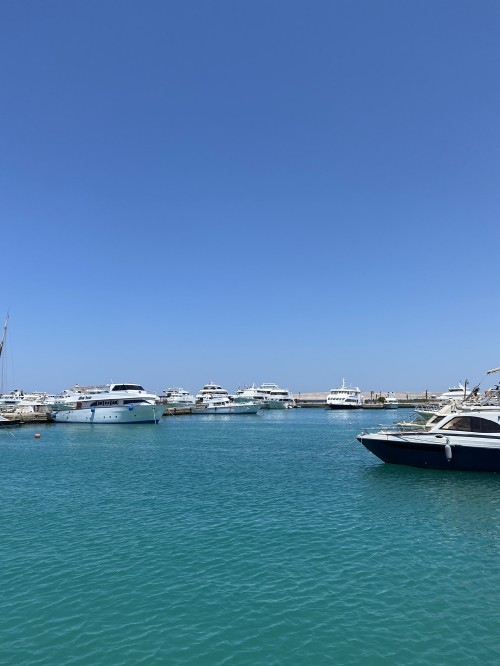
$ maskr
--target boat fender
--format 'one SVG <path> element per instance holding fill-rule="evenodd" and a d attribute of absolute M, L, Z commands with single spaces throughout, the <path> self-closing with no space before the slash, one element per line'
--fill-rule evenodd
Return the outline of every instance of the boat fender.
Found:
<path fill-rule="evenodd" d="M 446 444 L 444 448 L 445 448 L 445 455 L 447 460 L 450 461 L 452 458 L 452 450 L 450 445 L 448 444 Z"/>
<path fill-rule="evenodd" d="M 129 405 L 128 407 L 129 411 L 132 411 L 133 409 L 133 405 Z"/>
<path fill-rule="evenodd" d="M 90 411 L 92 412 L 90 413 L 95 413 L 95 409 L 93 406 Z"/>

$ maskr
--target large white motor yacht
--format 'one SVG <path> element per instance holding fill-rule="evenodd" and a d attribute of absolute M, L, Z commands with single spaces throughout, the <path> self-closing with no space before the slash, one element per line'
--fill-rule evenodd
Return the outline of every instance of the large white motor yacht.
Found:
<path fill-rule="evenodd" d="M 170 407 L 189 407 L 195 404 L 196 400 L 195 397 L 186 390 L 182 388 L 167 388 L 162 393 L 161 398 L 163 403 Z"/>
<path fill-rule="evenodd" d="M 264 403 L 268 398 L 261 392 L 260 388 L 255 386 L 253 383 L 252 386 L 245 386 L 237 390 L 235 395 L 233 397 L 235 402 L 245 402 L 249 401 L 254 402 L 259 402 L 263 408 L 264 407 Z"/>
<path fill-rule="evenodd" d="M 112 384 L 108 386 L 97 388 L 92 391 L 82 390 L 79 395 L 72 395 L 63 406 L 53 412 L 53 416 L 56 422 L 67 423 L 121 424 L 126 423 L 158 423 L 165 410 L 165 405 L 159 404 L 159 398 L 155 394 L 147 392 L 140 384 Z"/>
<path fill-rule="evenodd" d="M 437 398 L 438 402 L 448 402 L 452 400 L 459 402 L 463 402 L 469 396 L 471 391 L 464 386 L 460 383 L 455 387 L 451 387 Z"/>
<path fill-rule="evenodd" d="M 449 404 L 460 405 L 469 398 L 471 397 L 472 391 L 467 389 L 465 386 L 460 383 L 455 387 L 451 387 L 445 392 L 438 396 L 432 404 L 421 406 L 415 409 L 416 413 L 422 418 L 427 419 L 440 411 L 442 407 Z"/>
<path fill-rule="evenodd" d="M 287 409 L 295 407 L 295 400 L 291 392 L 287 389 L 283 389 L 272 383 L 262 383 L 260 386 L 260 391 L 268 398 L 264 405 L 269 409 Z"/>
<path fill-rule="evenodd" d="M 344 380 L 342 380 L 342 385 L 338 388 L 331 389 L 326 400 L 327 406 L 332 409 L 359 409 L 363 407 L 364 399 L 359 388 L 357 387 L 347 387 Z"/>

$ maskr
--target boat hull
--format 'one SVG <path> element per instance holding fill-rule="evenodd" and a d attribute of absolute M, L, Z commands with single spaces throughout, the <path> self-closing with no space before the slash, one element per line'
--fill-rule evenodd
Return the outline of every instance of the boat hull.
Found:
<path fill-rule="evenodd" d="M 137 404 L 133 405 L 104 408 L 91 408 L 73 409 L 53 412 L 53 417 L 56 422 L 65 423 L 117 424 L 148 423 L 158 423 L 165 410 L 165 405 L 144 405 Z"/>
<path fill-rule="evenodd" d="M 380 433 L 376 435 L 360 435 L 356 438 L 372 453 L 384 462 L 388 463 L 422 468 L 496 472 L 500 472 L 500 445 L 481 445 L 481 441 L 453 443 L 445 437 L 440 441 L 436 436 L 412 437 L 408 434 L 398 436 Z"/>
<path fill-rule="evenodd" d="M 286 402 L 280 401 L 271 400 L 267 400 L 263 402 L 262 407 L 264 409 L 275 410 L 279 410 L 286 409 L 288 406 Z"/>
<path fill-rule="evenodd" d="M 339 404 L 338 404 L 327 404 L 327 407 L 334 410 L 345 410 L 362 409 L 362 405 Z"/>
<path fill-rule="evenodd" d="M 241 414 L 257 414 L 260 408 L 260 404 L 250 404 L 234 403 L 230 405 L 199 407 L 193 407 L 190 413 L 199 415 L 214 414 L 224 415 Z"/>
<path fill-rule="evenodd" d="M 20 419 L 0 419 L 0 428 L 3 427 L 10 428 L 8 427 L 18 426 L 22 423 Z"/>

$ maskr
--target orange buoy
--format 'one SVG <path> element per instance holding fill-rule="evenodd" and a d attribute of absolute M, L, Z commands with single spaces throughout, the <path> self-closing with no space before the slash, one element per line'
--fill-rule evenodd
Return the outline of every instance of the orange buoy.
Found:
<path fill-rule="evenodd" d="M 38 433 L 37 433 L 33 436 L 37 439 L 41 438 L 41 435 Z"/>

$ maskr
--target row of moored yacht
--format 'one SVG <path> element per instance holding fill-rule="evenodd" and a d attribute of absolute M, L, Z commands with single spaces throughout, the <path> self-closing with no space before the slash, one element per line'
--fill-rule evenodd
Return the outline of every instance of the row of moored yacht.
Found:
<path fill-rule="evenodd" d="M 276 384 L 264 384 L 257 388 L 239 390 L 234 397 L 230 395 L 227 390 L 216 384 L 211 383 L 204 385 L 196 397 L 192 396 L 185 389 L 166 389 L 161 396 L 146 390 L 139 384 L 124 383 L 90 387 L 77 387 L 65 390 L 57 395 L 38 393 L 25 394 L 21 391 L 13 391 L 9 394 L 0 396 L 0 412 L 14 412 L 16 416 L 38 411 L 51 412 L 54 419 L 62 423 L 158 423 L 168 406 L 189 407 L 192 414 L 256 414 L 261 408 L 274 409 L 282 409 L 296 406 L 290 391 L 280 389 Z"/>
<path fill-rule="evenodd" d="M 286 409 L 295 407 L 295 401 L 292 394 L 286 389 L 279 388 L 276 384 L 266 383 L 257 387 L 254 385 L 237 390 L 233 396 L 223 387 L 211 382 L 203 386 L 195 397 L 183 388 L 170 388 L 165 390 L 162 396 L 166 405 L 170 407 L 190 407 L 193 414 L 220 413 L 256 413 L 260 409 Z"/>

